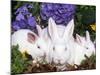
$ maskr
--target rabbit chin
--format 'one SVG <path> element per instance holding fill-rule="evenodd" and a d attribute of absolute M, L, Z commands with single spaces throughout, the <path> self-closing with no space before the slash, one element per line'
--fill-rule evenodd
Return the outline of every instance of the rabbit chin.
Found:
<path fill-rule="evenodd" d="M 60 62 L 56 60 L 53 60 L 55 65 L 56 65 L 60 66 L 65 64 L 66 62 L 61 60 Z"/>

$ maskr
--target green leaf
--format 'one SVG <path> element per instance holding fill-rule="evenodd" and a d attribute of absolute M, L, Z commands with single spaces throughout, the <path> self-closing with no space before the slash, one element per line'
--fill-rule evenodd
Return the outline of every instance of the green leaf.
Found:
<path fill-rule="evenodd" d="M 11 72 L 12 74 L 16 74 L 23 73 L 24 69 L 26 69 L 27 65 L 28 65 L 29 61 L 27 63 L 27 59 L 26 61 L 22 56 L 22 55 L 18 49 L 20 47 L 18 45 L 16 46 L 12 46 L 11 51 Z"/>

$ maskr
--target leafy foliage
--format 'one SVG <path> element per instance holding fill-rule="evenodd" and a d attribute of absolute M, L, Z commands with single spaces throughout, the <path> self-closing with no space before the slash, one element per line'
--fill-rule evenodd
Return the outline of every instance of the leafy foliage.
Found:
<path fill-rule="evenodd" d="M 89 57 L 85 56 L 86 58 L 86 59 L 82 61 L 80 67 L 79 65 L 79 70 L 81 67 L 82 70 L 91 69 L 95 69 L 96 67 L 96 56 L 97 55 L 93 54 Z"/>
<path fill-rule="evenodd" d="M 30 61 L 26 60 L 28 59 L 23 58 L 22 54 L 20 53 L 18 49 L 18 44 L 17 46 L 13 46 L 11 50 L 11 72 L 12 74 L 16 74 L 23 73 L 24 69 L 28 66 L 26 65 L 30 63 Z"/>
<path fill-rule="evenodd" d="M 95 6 L 87 6 L 81 5 L 82 6 L 78 5 L 77 5 L 77 11 L 76 9 L 75 20 L 74 18 L 75 22 L 75 26 L 74 35 L 77 33 L 81 35 L 81 36 L 85 36 L 85 32 L 87 29 L 90 33 L 90 35 L 93 41 L 95 40 L 95 36 L 96 34 L 94 30 L 92 29 L 90 25 L 93 24 L 97 23 L 96 22 L 95 19 L 96 21 L 96 11 Z"/>

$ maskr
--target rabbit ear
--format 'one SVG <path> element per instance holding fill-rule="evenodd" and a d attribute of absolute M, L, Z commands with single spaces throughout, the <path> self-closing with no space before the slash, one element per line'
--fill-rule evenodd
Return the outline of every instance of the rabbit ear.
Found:
<path fill-rule="evenodd" d="M 56 38 L 58 38 L 57 27 L 55 22 L 51 17 L 48 22 L 48 31 L 50 36 L 52 40 Z"/>
<path fill-rule="evenodd" d="M 38 35 L 41 36 L 42 34 L 42 28 L 38 25 L 36 25 L 37 31 L 38 31 Z"/>
<path fill-rule="evenodd" d="M 86 40 L 89 41 L 90 41 L 90 35 L 88 31 L 86 31 Z"/>
<path fill-rule="evenodd" d="M 74 19 L 72 19 L 68 24 L 65 29 L 65 31 L 63 37 L 65 39 L 72 37 L 74 29 Z"/>
<path fill-rule="evenodd" d="M 77 34 L 76 35 L 76 42 L 81 45 L 82 43 L 81 37 Z"/>
<path fill-rule="evenodd" d="M 39 37 L 44 37 L 42 38 L 47 39 L 47 37 L 48 36 L 44 35 L 43 29 L 38 25 L 36 25 L 36 26 L 38 33 Z"/>
<path fill-rule="evenodd" d="M 28 32 L 27 37 L 28 42 L 33 44 L 33 42 L 34 44 L 37 39 L 38 38 L 36 34 L 29 33 Z"/>

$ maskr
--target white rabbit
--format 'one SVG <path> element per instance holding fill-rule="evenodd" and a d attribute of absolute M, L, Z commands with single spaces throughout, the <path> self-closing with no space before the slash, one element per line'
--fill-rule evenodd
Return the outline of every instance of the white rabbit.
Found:
<path fill-rule="evenodd" d="M 72 37 L 74 28 L 74 23 L 73 18 L 66 27 L 62 25 L 56 25 L 55 21 L 51 18 L 50 18 L 48 22 L 48 26 L 47 31 L 48 31 L 47 35 L 50 39 L 52 43 L 51 43 L 50 47 L 51 46 L 49 51 L 51 51 L 49 53 L 51 62 L 52 64 L 52 62 L 58 66 L 59 65 L 63 66 L 67 63 L 68 63 L 69 60 L 70 62 L 71 56 L 72 51 L 71 53 L 72 50 L 69 49 L 71 49 L 70 46 L 71 42 L 69 41 L 73 39 L 73 35 Z"/>
<path fill-rule="evenodd" d="M 75 58 L 74 63 L 75 64 L 80 65 L 82 60 L 86 59 L 85 58 L 85 55 L 89 57 L 93 54 L 95 54 L 95 46 L 93 42 L 91 41 L 89 32 L 87 30 L 86 32 L 86 37 L 82 37 L 77 34 L 76 35 L 76 44 L 74 45 L 75 47 L 74 46 L 75 51 L 75 55 L 73 56 L 75 56 L 74 60 Z"/>
<path fill-rule="evenodd" d="M 21 53 L 25 52 L 25 51 L 32 56 L 32 58 L 36 60 L 37 61 L 41 61 L 44 56 L 45 56 L 46 52 L 48 49 L 47 42 L 45 41 L 47 41 L 45 37 L 43 36 L 43 32 L 39 25 L 37 25 L 38 35 L 38 36 L 33 32 L 30 30 L 26 29 L 22 29 L 15 32 L 14 33 L 13 35 L 12 33 L 12 45 L 17 45 L 18 44 L 19 45 L 19 49 Z"/>

